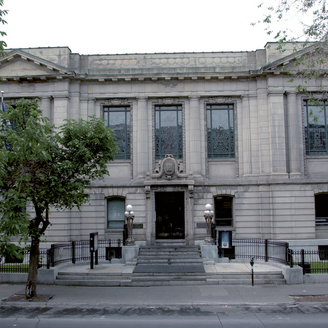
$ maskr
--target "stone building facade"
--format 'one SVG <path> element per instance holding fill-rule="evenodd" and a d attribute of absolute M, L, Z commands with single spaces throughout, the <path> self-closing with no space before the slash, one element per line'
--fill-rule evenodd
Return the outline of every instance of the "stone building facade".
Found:
<path fill-rule="evenodd" d="M 298 53 L 276 51 L 274 44 L 267 44 L 264 49 L 248 52 L 175 53 L 108 55 L 81 55 L 73 52 L 67 47 L 10 49 L 7 56 L 0 60 L 1 89 L 4 93 L 4 103 L 13 104 L 20 98 L 37 99 L 45 115 L 58 127 L 65 119 L 86 119 L 92 115 L 105 118 L 105 124 L 114 129 L 120 149 L 117 159 L 108 164 L 110 175 L 92 185 L 90 203 L 77 210 L 51 213 L 52 226 L 47 230 L 46 242 L 88 240 L 90 232 L 98 231 L 100 240 L 122 238 L 125 205 L 132 204 L 135 213 L 134 238 L 139 243 L 155 244 L 164 241 L 177 241 L 190 245 L 204 241 L 206 231 L 204 217 L 205 204 L 213 204 L 216 230 L 232 231 L 234 238 L 260 238 L 328 244 L 328 212 L 325 208 L 328 198 L 328 145 L 325 101 L 319 109 L 309 103 L 306 95 L 296 91 L 295 87 L 303 81 L 290 82 L 284 68 L 292 68 Z M 326 82 L 310 81 L 307 86 L 310 91 L 317 92 Z M 320 119 L 315 123 L 311 117 L 316 110 Z"/>

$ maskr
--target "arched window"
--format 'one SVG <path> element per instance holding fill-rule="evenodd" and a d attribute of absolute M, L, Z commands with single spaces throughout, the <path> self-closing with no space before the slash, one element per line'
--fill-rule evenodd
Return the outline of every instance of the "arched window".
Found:
<path fill-rule="evenodd" d="M 232 226 L 233 224 L 233 197 L 229 196 L 217 196 L 214 198 L 215 214 L 215 222 L 216 226 Z"/>
<path fill-rule="evenodd" d="M 315 195 L 315 212 L 316 222 L 316 226 L 328 226 L 328 206 L 327 208 L 328 200 L 328 194 L 319 194 Z"/>
<path fill-rule="evenodd" d="M 123 229 L 125 218 L 125 199 L 121 198 L 108 198 L 107 201 L 107 228 L 112 229 Z"/>

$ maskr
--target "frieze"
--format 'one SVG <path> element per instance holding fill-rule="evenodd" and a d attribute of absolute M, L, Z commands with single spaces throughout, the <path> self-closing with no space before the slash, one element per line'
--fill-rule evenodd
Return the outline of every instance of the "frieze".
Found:
<path fill-rule="evenodd" d="M 233 103 L 233 99 L 230 97 L 211 97 L 208 99 L 208 103 L 218 104 L 219 103 Z"/>
<path fill-rule="evenodd" d="M 175 98 L 159 98 L 156 102 L 156 104 L 162 104 L 169 105 L 176 104 L 180 103 L 179 99 Z"/>
<path fill-rule="evenodd" d="M 95 59 L 91 59 L 89 63 L 90 68 L 133 68 L 162 67 L 180 67 L 215 66 L 227 67 L 234 66 L 242 66 L 247 65 L 247 58 L 243 56 L 233 56 L 221 55 L 209 57 L 205 55 L 196 53 L 196 54 L 181 55 L 181 56 L 160 55 L 156 56 L 152 55 L 136 56 L 131 59 L 131 55 L 120 56 L 120 58 L 100 57 L 99 56 Z"/>
<path fill-rule="evenodd" d="M 129 105 L 129 100 L 125 98 L 115 98 L 111 99 L 108 99 L 103 101 L 102 104 L 105 105 L 114 106 L 125 105 Z"/>

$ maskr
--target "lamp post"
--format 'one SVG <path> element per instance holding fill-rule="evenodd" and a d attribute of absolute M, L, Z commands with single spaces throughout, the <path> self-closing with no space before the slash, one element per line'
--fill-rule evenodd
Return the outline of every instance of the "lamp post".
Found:
<path fill-rule="evenodd" d="M 126 241 L 126 245 L 129 246 L 135 245 L 135 242 L 133 238 L 132 239 L 133 228 L 134 212 L 132 211 L 133 209 L 132 205 L 128 204 L 126 207 L 125 217 L 127 226 L 128 233 L 128 237 Z"/>
<path fill-rule="evenodd" d="M 205 244 L 214 244 L 214 241 L 212 237 L 212 220 L 214 212 L 213 212 L 211 204 L 206 204 L 204 213 L 204 217 L 206 222 L 206 233 Z"/>

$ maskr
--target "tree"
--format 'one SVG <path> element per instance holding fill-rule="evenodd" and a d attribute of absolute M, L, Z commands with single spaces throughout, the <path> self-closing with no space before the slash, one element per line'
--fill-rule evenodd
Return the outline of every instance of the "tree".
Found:
<path fill-rule="evenodd" d="M 321 81 L 327 77 L 328 39 L 328 9 L 326 6 L 326 0 L 276 0 L 270 1 L 262 20 L 257 23 L 264 23 L 267 34 L 274 37 L 278 44 L 277 49 L 283 52 L 287 51 L 291 51 L 295 53 L 295 67 L 291 69 L 284 69 L 291 77 L 290 82 L 294 82 L 297 79 L 302 82 L 297 85 L 297 90 L 304 93 L 309 94 L 312 101 L 325 97 L 326 92 L 324 87 L 320 87 L 321 95 L 314 95 L 310 93 L 308 86 L 311 80 Z M 263 8 L 263 3 L 258 7 Z"/>
<path fill-rule="evenodd" d="M 81 120 L 77 121 L 69 120 L 59 129 L 50 124 L 47 118 L 42 117 L 42 112 L 38 107 L 37 101 L 19 100 L 15 108 L 8 106 L 7 113 L 0 111 L 0 173 L 0 192 L 1 196 L 0 209 L 0 232 L 3 245 L 10 250 L 10 241 L 13 236 L 20 236 L 20 241 L 30 241 L 30 261 L 28 277 L 26 288 L 26 298 L 36 297 L 36 286 L 39 246 L 42 236 L 50 224 L 49 212 L 53 209 L 60 210 L 71 209 L 75 206 L 79 207 L 88 200 L 89 196 L 86 191 L 92 181 L 103 178 L 108 172 L 105 164 L 114 159 L 117 148 L 113 132 L 104 125 L 101 119 L 91 117 L 89 121 Z M 20 209 L 28 203 L 32 204 L 36 215 L 32 218 Z"/>
<path fill-rule="evenodd" d="M 3 17 L 9 13 L 7 12 L 9 11 L 0 9 L 0 23 L 4 25 L 8 23 L 7 22 Z M 6 41 L 0 40 L 0 55 L 3 56 L 5 55 L 5 47 L 7 47 Z M 2 37 L 7 35 L 6 32 L 2 31 L 0 31 L 1 38 Z M 3 5 L 3 0 L 0 0 L 0 7 L 4 6 Z"/>

